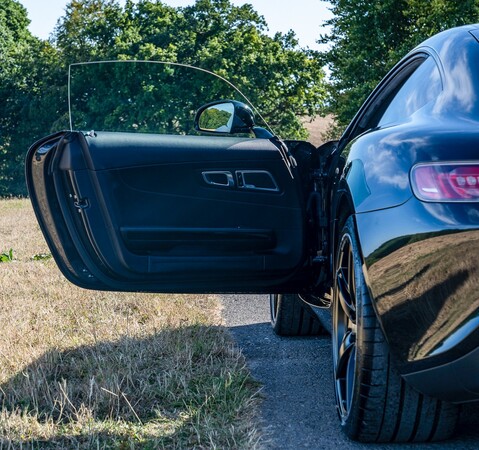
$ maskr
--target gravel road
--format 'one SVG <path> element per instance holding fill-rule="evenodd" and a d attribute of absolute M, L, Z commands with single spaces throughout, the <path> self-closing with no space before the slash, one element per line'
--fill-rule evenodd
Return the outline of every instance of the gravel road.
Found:
<path fill-rule="evenodd" d="M 457 435 L 453 440 L 435 444 L 367 445 L 355 443 L 347 439 L 340 430 L 335 409 L 332 381 L 331 348 L 329 335 L 311 338 L 280 338 L 272 332 L 269 322 L 269 301 L 267 296 L 249 295 L 222 295 L 224 320 L 247 359 L 248 364 L 253 376 L 264 385 L 263 394 L 262 418 L 266 448 L 286 450 L 309 449 L 389 449 L 393 450 L 406 449 L 479 449 L 479 407 L 464 407 Z"/>

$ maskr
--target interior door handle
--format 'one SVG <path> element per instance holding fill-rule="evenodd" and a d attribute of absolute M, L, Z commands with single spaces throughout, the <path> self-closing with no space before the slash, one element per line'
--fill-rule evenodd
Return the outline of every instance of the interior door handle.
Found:
<path fill-rule="evenodd" d="M 228 171 L 203 171 L 202 174 L 204 180 L 207 184 L 215 186 L 219 186 L 232 188 L 235 187 L 235 181 L 232 173 Z"/>
<path fill-rule="evenodd" d="M 277 183 L 273 176 L 270 172 L 263 170 L 239 170 L 241 171 L 236 171 L 236 175 L 238 183 L 238 187 L 242 189 L 262 191 L 276 192 L 280 191 Z"/>

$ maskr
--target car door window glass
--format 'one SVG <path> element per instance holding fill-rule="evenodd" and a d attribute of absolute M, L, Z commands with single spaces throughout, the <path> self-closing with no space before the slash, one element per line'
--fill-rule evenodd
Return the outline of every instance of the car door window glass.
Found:
<path fill-rule="evenodd" d="M 416 69 L 402 85 L 392 98 L 384 113 L 379 121 L 378 126 L 382 126 L 394 123 L 402 122 L 428 103 L 436 98 L 442 90 L 442 84 L 440 74 L 433 57 L 429 57 L 422 63 Z"/>
<path fill-rule="evenodd" d="M 246 103 L 255 111 L 255 125 L 262 127 L 269 128 L 260 115 L 246 97 L 230 82 L 210 71 L 183 64 L 158 61 L 98 61 L 72 64 L 69 70 L 69 109 L 71 130 L 121 132 L 178 135 L 199 135 L 194 125 L 196 111 L 203 105 L 224 99 L 233 100 Z M 241 137 L 249 137 L 249 133 L 244 133 Z"/>

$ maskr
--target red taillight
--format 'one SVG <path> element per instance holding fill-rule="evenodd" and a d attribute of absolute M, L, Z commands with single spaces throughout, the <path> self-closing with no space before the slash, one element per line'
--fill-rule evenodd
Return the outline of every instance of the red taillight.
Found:
<path fill-rule="evenodd" d="M 411 171 L 411 180 L 414 193 L 420 200 L 429 201 L 479 201 L 479 164 L 461 163 L 428 163 L 415 165 Z"/>

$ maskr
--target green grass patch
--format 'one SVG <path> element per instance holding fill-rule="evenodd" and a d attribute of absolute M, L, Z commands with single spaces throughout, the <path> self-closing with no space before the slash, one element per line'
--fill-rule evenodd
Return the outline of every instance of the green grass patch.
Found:
<path fill-rule="evenodd" d="M 31 259 L 34 261 L 42 261 L 47 260 L 52 258 L 52 254 L 50 253 L 38 253 L 38 254 L 33 255 Z"/>
<path fill-rule="evenodd" d="M 9 262 L 13 261 L 13 249 L 11 249 L 7 252 L 4 252 L 0 253 L 0 262 Z"/>

